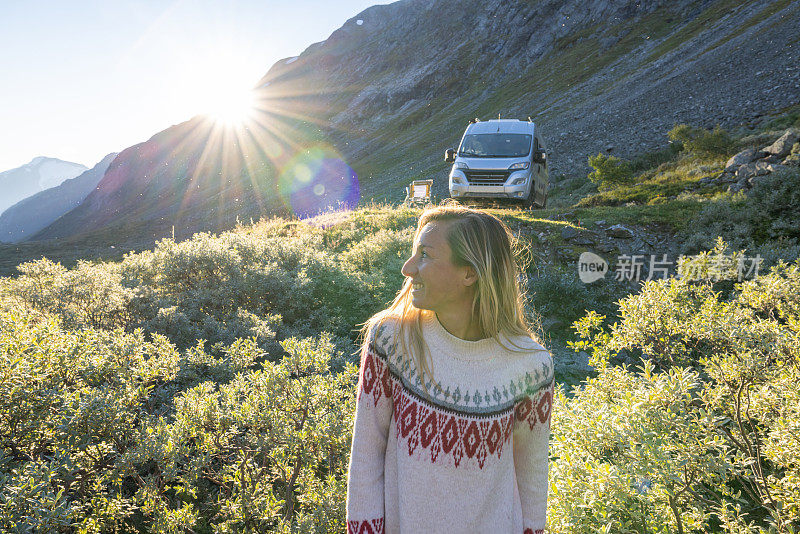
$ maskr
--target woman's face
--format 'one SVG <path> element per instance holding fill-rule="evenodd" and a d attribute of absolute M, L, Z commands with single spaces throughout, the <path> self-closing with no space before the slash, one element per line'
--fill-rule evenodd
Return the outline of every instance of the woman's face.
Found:
<path fill-rule="evenodd" d="M 463 314 L 469 316 L 472 304 L 474 278 L 471 268 L 458 266 L 451 261 L 451 249 L 446 239 L 449 223 L 432 222 L 425 225 L 414 244 L 413 254 L 402 267 L 402 274 L 412 280 L 412 304 L 419 309 L 433 310 L 438 316 L 446 315 L 450 316 Z"/>

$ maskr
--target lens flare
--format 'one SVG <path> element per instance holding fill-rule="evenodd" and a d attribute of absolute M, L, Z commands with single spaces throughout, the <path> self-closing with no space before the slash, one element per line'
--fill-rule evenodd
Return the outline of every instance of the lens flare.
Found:
<path fill-rule="evenodd" d="M 358 179 L 354 170 L 344 162 L 336 152 L 326 147 L 313 147 L 295 156 L 284 167 L 278 182 L 278 189 L 284 204 L 289 208 L 301 219 L 312 217 L 330 209 L 352 209 L 359 203 L 360 191 Z"/>

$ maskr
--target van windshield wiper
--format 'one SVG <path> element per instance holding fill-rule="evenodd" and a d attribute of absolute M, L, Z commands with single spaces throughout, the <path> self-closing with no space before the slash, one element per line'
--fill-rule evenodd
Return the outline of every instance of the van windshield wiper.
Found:
<path fill-rule="evenodd" d="M 481 154 L 474 152 L 467 151 L 463 151 L 459 153 L 459 156 L 471 157 L 482 156 Z"/>

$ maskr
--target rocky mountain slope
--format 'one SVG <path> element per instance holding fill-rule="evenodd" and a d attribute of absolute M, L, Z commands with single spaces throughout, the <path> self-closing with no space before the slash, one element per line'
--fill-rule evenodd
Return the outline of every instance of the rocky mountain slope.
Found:
<path fill-rule="evenodd" d="M 56 186 L 37 193 L 18 202 L 0 214 L 0 241 L 12 243 L 24 240 L 52 223 L 57 219 L 80 204 L 97 185 L 103 177 L 111 161 L 116 157 L 117 153 L 111 153 L 101 160 L 97 165 L 74 178 L 68 179 Z"/>
<path fill-rule="evenodd" d="M 21 200 L 39 192 L 57 186 L 65 180 L 76 177 L 88 168 L 80 164 L 64 161 L 59 159 L 39 156 L 22 166 L 0 173 L 0 213 Z"/>
<path fill-rule="evenodd" d="M 298 57 L 276 63 L 258 84 L 262 105 L 261 119 L 244 132 L 224 132 L 196 117 L 123 152 L 85 202 L 35 238 L 75 237 L 88 231 L 126 236 L 166 236 L 172 226 L 184 233 L 229 227 L 237 218 L 293 210 L 292 192 L 315 191 L 321 204 L 337 196 L 327 196 L 325 178 L 315 171 L 331 161 L 346 161 L 347 169 L 335 168 L 336 179 L 344 179 L 352 167 L 362 198 L 401 199 L 403 184 L 418 177 L 435 178 L 434 194 L 446 197 L 446 167 L 442 160 L 443 150 L 456 144 L 469 117 L 533 117 L 543 129 L 551 151 L 551 176 L 586 174 L 586 155 L 604 151 L 627 156 L 666 145 L 666 132 L 675 122 L 730 126 L 753 123 L 800 101 L 800 68 L 797 63 L 800 40 L 800 3 L 789 1 L 692 0 L 640 2 L 618 0 L 576 1 L 485 1 L 407 0 L 370 8 L 345 23 L 325 41 L 311 46 Z"/>

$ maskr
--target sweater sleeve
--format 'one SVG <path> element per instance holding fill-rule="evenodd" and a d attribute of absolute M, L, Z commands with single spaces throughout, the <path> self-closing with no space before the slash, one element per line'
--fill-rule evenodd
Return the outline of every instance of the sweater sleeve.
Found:
<path fill-rule="evenodd" d="M 523 534 L 542 534 L 545 528 L 547 504 L 550 422 L 554 383 L 552 379 L 536 391 L 529 391 L 515 406 L 513 437 L 514 465 L 521 501 L 523 517 Z"/>
<path fill-rule="evenodd" d="M 391 392 L 391 381 L 386 358 L 376 347 L 374 328 L 367 334 L 367 341 L 362 349 L 351 452 L 348 474 L 346 511 L 347 533 L 359 533 L 384 534 L 384 461 L 393 407 Z"/>

